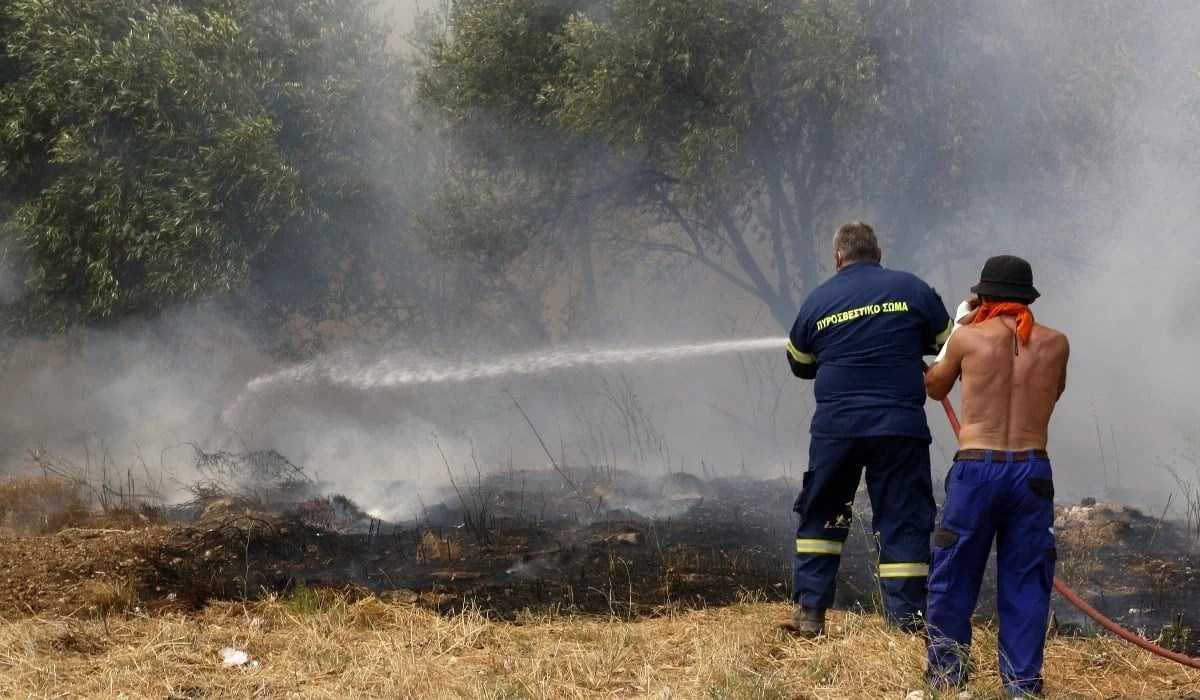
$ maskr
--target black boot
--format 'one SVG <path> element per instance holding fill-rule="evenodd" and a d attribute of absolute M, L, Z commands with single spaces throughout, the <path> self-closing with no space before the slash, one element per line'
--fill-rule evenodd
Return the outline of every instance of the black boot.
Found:
<path fill-rule="evenodd" d="M 794 632 L 803 638 L 816 638 L 824 633 L 825 616 L 826 610 L 801 607 L 797 607 L 792 618 L 792 627 Z"/>

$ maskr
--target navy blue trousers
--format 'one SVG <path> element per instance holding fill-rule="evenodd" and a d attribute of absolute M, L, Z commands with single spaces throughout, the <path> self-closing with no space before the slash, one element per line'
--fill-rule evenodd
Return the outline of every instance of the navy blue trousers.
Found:
<path fill-rule="evenodd" d="M 1048 459 L 1035 459 L 1031 453 L 995 451 L 978 461 L 955 461 L 947 478 L 947 494 L 942 520 L 935 532 L 927 615 L 929 680 L 937 686 L 959 686 L 967 681 L 972 617 L 994 538 L 997 552 L 997 609 L 999 621 L 999 670 L 1006 694 L 1014 695 L 1042 693 L 1042 665 L 1056 555 L 1055 549 L 1052 469 Z"/>
<path fill-rule="evenodd" d="M 919 625 L 925 609 L 931 533 L 937 513 L 932 491 L 928 440 L 907 437 L 885 436 L 837 439 L 813 437 L 810 441 L 809 465 L 793 510 L 799 514 L 792 595 L 793 601 L 802 607 L 826 609 L 832 606 L 842 550 L 852 522 L 852 504 L 864 471 L 872 509 L 872 530 L 878 538 L 880 578 L 885 615 L 891 624 Z"/>

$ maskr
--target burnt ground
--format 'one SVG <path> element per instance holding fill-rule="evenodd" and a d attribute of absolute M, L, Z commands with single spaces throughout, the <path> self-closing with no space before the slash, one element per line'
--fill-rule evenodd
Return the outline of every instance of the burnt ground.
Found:
<path fill-rule="evenodd" d="M 788 601 L 795 517 L 790 508 L 798 485 L 794 480 L 702 479 L 685 473 L 650 479 L 610 470 L 518 471 L 484 477 L 444 503 L 431 505 L 410 522 L 380 522 L 340 497 L 310 497 L 285 507 L 236 498 L 214 498 L 165 516 L 162 509 L 112 514 L 52 534 L 0 536 L 0 611 L 19 614 L 97 615 L 115 611 L 195 610 L 212 600 L 239 600 L 291 595 L 324 588 L 415 603 L 449 614 L 472 606 L 495 618 L 517 620 L 530 614 L 597 614 L 633 618 L 694 606 L 720 606 L 748 598 Z M 1059 507 L 1059 578 L 1105 615 L 1163 645 L 1200 657 L 1200 585 L 1200 548 L 1180 527 L 1114 504 Z M 876 610 L 877 590 L 869 544 L 869 508 L 862 492 L 839 576 L 838 608 Z M 1100 629 L 1060 596 L 1054 595 L 1055 626 L 1059 632 L 1088 634 Z M 988 571 L 977 615 L 985 621 L 994 615 L 994 571 Z"/>

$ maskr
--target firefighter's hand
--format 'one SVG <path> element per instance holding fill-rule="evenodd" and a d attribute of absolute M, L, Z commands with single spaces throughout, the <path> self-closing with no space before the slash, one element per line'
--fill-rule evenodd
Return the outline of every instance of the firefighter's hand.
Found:
<path fill-rule="evenodd" d="M 955 321 L 957 325 L 970 325 L 974 320 L 981 302 L 978 297 L 971 297 L 960 303 L 955 316 Z"/>

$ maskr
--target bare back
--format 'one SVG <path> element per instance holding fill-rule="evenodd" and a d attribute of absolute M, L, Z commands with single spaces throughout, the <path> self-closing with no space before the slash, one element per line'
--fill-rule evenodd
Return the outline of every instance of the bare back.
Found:
<path fill-rule="evenodd" d="M 1064 389 L 1069 348 L 1066 336 L 1058 331 L 1036 323 L 1027 344 L 1021 344 L 1015 333 L 1015 318 L 998 317 L 976 325 L 963 327 L 954 335 L 947 359 L 953 361 L 946 367 L 935 367 L 944 376 L 949 371 L 959 374 L 955 365 L 961 366 L 962 392 L 960 447 L 1009 450 L 1045 449 L 1048 441 L 1048 424 L 1054 408 Z M 937 382 L 938 377 L 926 377 Z"/>

